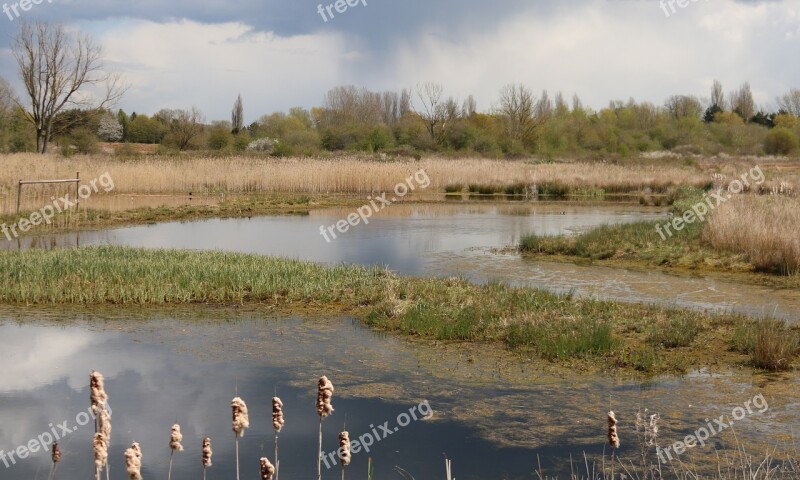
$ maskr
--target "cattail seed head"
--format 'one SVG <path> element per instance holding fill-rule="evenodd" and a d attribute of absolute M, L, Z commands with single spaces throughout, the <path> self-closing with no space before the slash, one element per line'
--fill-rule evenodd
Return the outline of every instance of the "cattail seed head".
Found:
<path fill-rule="evenodd" d="M 125 452 L 126 467 L 130 480 L 142 480 L 141 470 L 142 464 L 142 452 L 138 443 L 134 442 Z"/>
<path fill-rule="evenodd" d="M 99 470 L 107 463 L 108 455 L 108 442 L 104 434 L 99 432 L 94 435 L 93 440 L 93 449 L 96 468 Z"/>
<path fill-rule="evenodd" d="M 613 411 L 608 411 L 608 440 L 611 447 L 615 449 L 619 448 L 620 444 L 619 438 L 617 432 L 617 420 L 615 415 Z"/>
<path fill-rule="evenodd" d="M 261 476 L 262 480 L 272 480 L 275 470 L 274 466 L 270 462 L 265 456 L 260 459 L 260 466 Z"/>
<path fill-rule="evenodd" d="M 349 433 L 350 432 L 344 431 L 339 434 L 339 448 L 337 452 L 340 459 L 343 465 L 349 465 L 351 460 L 350 442 Z"/>
<path fill-rule="evenodd" d="M 112 428 L 110 419 L 110 415 L 105 405 L 101 405 L 99 408 L 98 419 L 98 431 L 104 435 L 107 444 L 110 442 L 110 437 Z"/>
<path fill-rule="evenodd" d="M 333 385 L 326 376 L 322 376 L 318 382 L 318 394 L 316 406 L 317 411 L 321 418 L 324 418 L 330 415 L 334 410 L 331 403 L 331 399 L 334 391 Z"/>
<path fill-rule="evenodd" d="M 172 426 L 171 432 L 170 443 L 170 447 L 172 451 L 183 451 L 184 449 L 181 443 L 183 436 L 181 432 L 179 423 Z"/>
<path fill-rule="evenodd" d="M 213 452 L 211 446 L 211 439 L 208 437 L 204 437 L 202 445 L 203 445 L 202 450 L 202 459 L 203 467 L 206 468 L 212 466 L 212 458 Z"/>
<path fill-rule="evenodd" d="M 245 429 L 249 428 L 249 419 L 247 407 L 244 401 L 240 397 L 235 397 L 232 401 L 231 405 L 232 409 L 232 429 L 238 437 L 243 437 Z"/>
<path fill-rule="evenodd" d="M 58 442 L 54 442 L 52 446 L 52 460 L 54 464 L 56 464 L 60 462 L 61 458 L 61 450 Z"/>
<path fill-rule="evenodd" d="M 107 400 L 107 395 L 104 389 L 104 376 L 99 372 L 93 370 L 90 374 L 90 399 L 93 412 L 97 415 L 100 407 L 104 405 Z"/>
<path fill-rule="evenodd" d="M 276 432 L 280 432 L 284 424 L 284 421 L 282 408 L 283 404 L 280 398 L 276 396 L 272 398 L 272 411 L 273 427 Z"/>

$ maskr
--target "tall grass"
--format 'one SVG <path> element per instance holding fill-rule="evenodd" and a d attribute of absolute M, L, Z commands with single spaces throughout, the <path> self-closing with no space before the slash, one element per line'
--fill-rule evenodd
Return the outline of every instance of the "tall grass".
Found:
<path fill-rule="evenodd" d="M 719 207 L 710 218 L 703 238 L 716 248 L 743 254 L 760 270 L 785 274 L 800 274 L 800 198 L 792 198 L 780 195 L 760 196 L 745 195 L 734 198 Z"/>
<path fill-rule="evenodd" d="M 46 179 L 72 177 L 79 170 L 81 178 L 93 179 L 108 171 L 115 182 L 114 193 L 227 193 L 280 192 L 323 193 L 366 193 L 391 190 L 411 174 L 424 167 L 431 180 L 428 190 L 434 192 L 453 191 L 454 186 L 478 184 L 488 191 L 501 193 L 508 189 L 516 193 L 532 185 L 540 185 L 543 193 L 558 194 L 597 188 L 610 192 L 664 191 L 679 185 L 705 186 L 708 182 L 708 175 L 696 167 L 676 165 L 619 165 L 599 163 L 561 163 L 537 164 L 521 161 L 509 161 L 468 158 L 457 159 L 427 158 L 420 161 L 378 161 L 352 156 L 326 159 L 306 158 L 288 158 L 284 159 L 240 156 L 222 157 L 145 157 L 134 159 L 122 159 L 105 156 L 77 156 L 66 158 L 55 155 L 13 154 L 3 156 L 3 167 L 0 171 L 0 211 L 8 211 L 15 206 L 17 181 L 21 179 Z M 27 195 L 36 195 L 37 186 L 25 187 Z M 40 194 L 46 199 L 53 194 L 43 186 Z"/>

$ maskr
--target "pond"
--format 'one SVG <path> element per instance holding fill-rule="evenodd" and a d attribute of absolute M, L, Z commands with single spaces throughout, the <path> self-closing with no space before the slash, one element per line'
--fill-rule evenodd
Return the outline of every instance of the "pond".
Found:
<path fill-rule="evenodd" d="M 735 436 L 755 455 L 791 439 L 793 425 L 799 424 L 798 379 L 791 374 L 771 376 L 696 372 L 683 378 L 659 378 L 646 381 L 606 380 L 593 376 L 582 376 L 505 354 L 488 345 L 438 345 L 412 342 L 365 329 L 350 318 L 300 317 L 271 314 L 258 308 L 54 308 L 0 307 L 0 334 L 6 366 L 0 370 L 0 451 L 13 452 L 66 421 L 72 432 L 61 439 L 63 454 L 57 478 L 92 478 L 93 468 L 91 448 L 92 424 L 78 426 L 89 406 L 88 375 L 94 368 L 104 373 L 112 411 L 111 478 L 124 476 L 123 450 L 134 440 L 142 444 L 145 478 L 165 478 L 169 459 L 168 439 L 172 423 L 182 425 L 185 451 L 175 454 L 172 479 L 185 480 L 202 476 L 200 457 L 201 438 L 210 435 L 215 454 L 208 478 L 233 478 L 235 470 L 230 401 L 238 393 L 249 405 L 251 427 L 240 441 L 242 478 L 256 478 L 259 457 L 274 455 L 269 401 L 275 392 L 283 399 L 286 423 L 280 435 L 281 478 L 313 478 L 316 472 L 318 418 L 314 409 L 317 378 L 324 373 L 335 383 L 334 414 L 324 421 L 324 451 L 336 449 L 336 434 L 346 426 L 354 440 L 376 431 L 380 439 L 354 456 L 347 478 L 365 478 L 370 456 L 378 479 L 400 478 L 396 465 L 419 479 L 444 477 L 444 455 L 453 461 L 454 476 L 459 479 L 530 479 L 540 462 L 546 474 L 569 473 L 570 454 L 583 472 L 583 456 L 600 463 L 605 441 L 606 410 L 613 407 L 620 421 L 621 457 L 636 461 L 639 448 L 633 421 L 640 407 L 661 414 L 660 443 L 668 445 L 760 395 L 764 405 L 736 422 Z M 0 467 L 3 479 L 26 480 L 48 477 L 49 454 L 40 451 Z M 682 458 L 713 458 L 715 449 L 735 449 L 732 432 L 726 432 L 687 453 Z M 323 478 L 340 478 L 339 466 L 323 467 Z M 408 414 L 415 407 L 418 420 Z"/>
<path fill-rule="evenodd" d="M 49 248 L 60 246 L 110 244 L 152 248 L 215 249 L 305 259 L 329 264 L 344 263 L 384 265 L 401 274 L 428 276 L 460 276 L 479 283 L 498 281 L 599 298 L 680 306 L 689 308 L 739 312 L 754 316 L 771 316 L 792 320 L 800 320 L 800 291 L 787 289 L 781 290 L 737 283 L 702 275 L 672 275 L 657 271 L 637 270 L 526 259 L 507 247 L 517 246 L 521 237 L 529 233 L 550 235 L 579 232 L 602 224 L 630 222 L 664 216 L 660 210 L 631 204 L 552 202 L 484 204 L 478 203 L 398 204 L 384 210 L 367 224 L 360 224 L 327 243 L 320 231 L 353 213 L 352 209 L 313 210 L 306 216 L 271 216 L 164 223 L 68 234 L 22 238 L 18 243 L 0 242 L 4 248 Z"/>

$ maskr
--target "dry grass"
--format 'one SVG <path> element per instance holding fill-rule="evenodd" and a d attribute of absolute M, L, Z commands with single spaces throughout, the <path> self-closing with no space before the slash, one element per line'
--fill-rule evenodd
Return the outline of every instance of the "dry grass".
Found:
<path fill-rule="evenodd" d="M 759 196 L 743 195 L 734 198 L 719 207 L 709 219 L 703 237 L 715 248 L 743 254 L 760 270 L 786 274 L 800 273 L 800 198 L 791 198 L 780 195 Z"/>
<path fill-rule="evenodd" d="M 710 177 L 700 168 L 692 166 L 616 165 L 601 163 L 570 163 L 536 164 L 527 162 L 468 158 L 458 159 L 426 158 L 420 161 L 379 161 L 351 156 L 329 159 L 292 158 L 284 159 L 235 156 L 231 157 L 144 157 L 136 159 L 120 159 L 108 156 L 79 156 L 64 158 L 56 155 L 15 154 L 2 156 L 3 167 L 0 171 L 0 195 L 15 195 L 13 188 L 19 179 L 71 177 L 79 170 L 82 178 L 93 179 L 108 170 L 116 182 L 115 193 L 156 193 L 225 191 L 231 193 L 271 191 L 315 193 L 333 192 L 360 193 L 389 190 L 422 167 L 432 179 L 429 190 L 443 192 L 446 185 L 478 183 L 494 185 L 562 183 L 569 187 L 605 188 L 609 191 L 631 191 L 645 188 L 662 189 L 677 185 L 706 185 Z"/>

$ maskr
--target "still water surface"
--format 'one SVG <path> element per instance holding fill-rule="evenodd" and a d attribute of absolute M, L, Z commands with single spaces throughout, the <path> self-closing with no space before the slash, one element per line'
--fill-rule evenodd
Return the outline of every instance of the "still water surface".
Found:
<path fill-rule="evenodd" d="M 799 420 L 797 377 L 695 373 L 681 379 L 671 378 L 636 381 L 613 380 L 549 373 L 547 367 L 503 355 L 484 345 L 454 346 L 420 344 L 370 331 L 348 318 L 298 318 L 238 309 L 105 309 L 0 307 L 0 336 L 5 367 L 0 370 L 0 450 L 11 452 L 66 420 L 72 430 L 77 415 L 88 408 L 88 372 L 94 368 L 104 372 L 112 409 L 111 478 L 124 476 L 123 451 L 133 440 L 141 443 L 144 453 L 144 478 L 165 478 L 169 456 L 168 443 L 170 426 L 177 421 L 183 427 L 185 451 L 175 455 L 173 478 L 179 480 L 200 478 L 200 439 L 210 435 L 215 452 L 209 478 L 234 478 L 234 443 L 230 425 L 230 400 L 237 392 L 249 405 L 251 425 L 240 445 L 243 478 L 256 478 L 259 456 L 274 457 L 269 400 L 276 390 L 284 403 L 286 424 L 280 436 L 282 479 L 310 478 L 315 474 L 318 419 L 314 409 L 316 378 L 325 373 L 335 383 L 334 413 L 324 424 L 326 451 L 332 451 L 345 420 L 353 440 L 387 421 L 392 433 L 374 444 L 369 454 L 355 454 L 348 478 L 365 478 L 368 458 L 373 457 L 376 479 L 399 478 L 393 467 L 401 467 L 419 479 L 443 477 L 444 455 L 452 459 L 456 479 L 531 479 L 539 457 L 547 474 L 569 473 L 568 457 L 598 459 L 605 440 L 605 412 L 612 407 L 620 419 L 621 455 L 635 459 L 638 451 L 632 419 L 640 406 L 662 414 L 661 441 L 671 443 L 760 393 L 769 401 L 769 409 L 737 422 L 736 435 L 752 449 L 787 441 Z M 57 478 L 92 478 L 91 425 L 79 428 L 61 441 L 64 453 Z M 5 467 L 0 460 L 0 478 L 12 480 L 46 479 L 50 456 L 40 451 Z M 425 401 L 433 408 L 432 419 L 412 421 L 396 431 L 398 416 Z M 731 436 L 713 439 L 716 448 L 730 448 Z M 339 470 L 326 471 L 324 478 L 340 478 Z M 711 447 L 692 454 L 713 455 Z"/>

